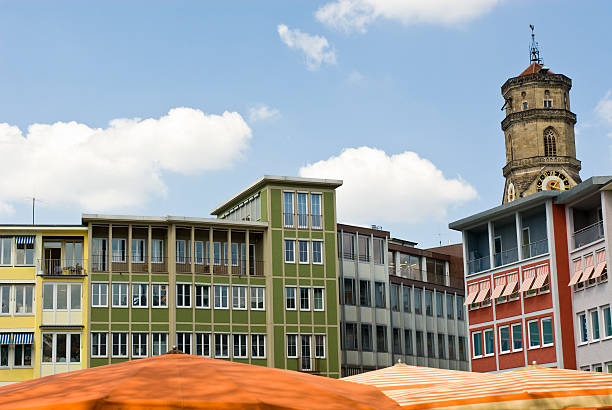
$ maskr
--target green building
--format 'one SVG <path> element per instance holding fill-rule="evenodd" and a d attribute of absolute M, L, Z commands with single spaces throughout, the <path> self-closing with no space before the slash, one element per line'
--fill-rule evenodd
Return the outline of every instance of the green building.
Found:
<path fill-rule="evenodd" d="M 273 367 L 311 372 L 332 377 L 339 377 L 339 334 L 335 190 L 343 182 L 335 180 L 265 176 L 211 211 L 218 218 L 158 217 L 84 214 L 82 220 L 88 228 L 90 272 L 89 347 L 88 366 L 96 366 L 165 353 L 173 346 L 187 353 Z"/>

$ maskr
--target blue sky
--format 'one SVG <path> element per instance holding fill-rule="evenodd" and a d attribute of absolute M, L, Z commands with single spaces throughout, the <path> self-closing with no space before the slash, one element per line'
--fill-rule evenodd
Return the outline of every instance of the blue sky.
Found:
<path fill-rule="evenodd" d="M 572 109 L 577 115 L 577 154 L 583 165 L 581 176 L 612 174 L 612 77 L 608 74 L 612 65 L 610 21 L 612 2 L 466 0 L 461 10 L 427 8 L 427 1 L 412 0 L 406 9 L 396 9 L 386 0 L 328 0 L 324 1 L 217 2 L 179 1 L 106 1 L 97 3 L 76 1 L 0 1 L 0 150 L 4 158 L 4 182 L 0 182 L 0 219 L 6 223 L 31 223 L 31 196 L 41 198 L 36 217 L 38 223 L 80 223 L 80 212 L 108 212 L 153 215 L 207 216 L 213 207 L 263 174 L 298 175 L 338 172 L 349 182 L 361 179 L 360 159 L 376 187 L 348 185 L 337 210 L 341 222 L 381 225 L 397 236 L 431 246 L 461 239 L 446 227 L 448 222 L 500 204 L 503 189 L 504 141 L 499 122 L 503 119 L 500 86 L 528 66 L 529 24 L 534 24 L 546 66 L 573 79 Z M 355 6 L 368 23 L 348 27 L 316 11 L 341 4 Z M 304 55 L 311 45 L 325 56 L 318 65 Z M 147 123 L 136 120 L 109 128 L 109 121 L 122 118 L 154 119 Z M 279 35 L 279 25 L 287 25 L 288 35 Z M 61 125 L 27 128 L 33 124 L 56 124 Z M 176 140 L 183 149 L 169 149 Z M 121 151 L 120 164 L 111 159 Z M 365 147 L 341 155 L 344 149 Z M 83 151 L 85 160 L 73 159 Z M 168 112 L 184 106 L 190 110 Z"/>

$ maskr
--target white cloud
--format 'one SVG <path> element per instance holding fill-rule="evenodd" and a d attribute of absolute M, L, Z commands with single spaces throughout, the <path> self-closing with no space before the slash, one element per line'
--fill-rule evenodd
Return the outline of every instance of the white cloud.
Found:
<path fill-rule="evenodd" d="M 329 178 L 342 179 L 345 183 L 337 190 L 337 208 L 341 221 L 366 225 L 384 223 L 414 223 L 430 219 L 444 219 L 448 208 L 476 198 L 478 193 L 470 184 L 459 177 L 455 178 L 447 178 L 433 163 L 413 152 L 406 152 L 390 155 L 379 149 L 364 146 L 357 148 L 344 149 L 339 155 L 300 168 L 299 173 L 302 177 Z"/>
<path fill-rule="evenodd" d="M 367 26 L 377 19 L 381 18 L 399 21 L 404 24 L 424 23 L 449 25 L 471 20 L 491 10 L 501 0 L 336 0 L 322 6 L 316 13 L 316 18 L 323 23 L 334 28 L 346 31 L 356 31 L 365 32 Z"/>
<path fill-rule="evenodd" d="M 249 121 L 254 122 L 271 119 L 279 118 L 281 115 L 278 109 L 271 108 L 266 105 L 258 105 L 249 109 Z"/>
<path fill-rule="evenodd" d="M 166 196 L 167 187 L 163 179 L 164 171 L 196 176 L 207 171 L 230 167 L 244 154 L 251 136 L 250 129 L 239 113 L 225 112 L 220 115 L 206 114 L 200 110 L 188 108 L 175 108 L 159 119 L 113 119 L 107 128 L 94 128 L 75 122 L 59 122 L 52 124 L 31 124 L 25 136 L 18 127 L 0 122 L 0 145 L 3 157 L 0 163 L 0 173 L 5 176 L 0 180 L 0 206 L 35 196 L 51 206 L 78 205 L 85 211 L 114 211 L 132 209 L 153 198 Z"/>
<path fill-rule="evenodd" d="M 285 24 L 281 24 L 276 28 L 281 39 L 289 48 L 299 50 L 303 52 L 306 60 L 306 65 L 309 70 L 316 70 L 320 67 L 322 63 L 332 64 L 336 64 L 336 57 L 334 49 L 330 47 L 329 43 L 325 37 L 316 35 L 312 35 L 303 32 L 298 29 L 289 29 Z"/>
<path fill-rule="evenodd" d="M 356 84 L 362 82 L 365 78 L 363 74 L 362 74 L 358 71 L 354 70 L 348 74 L 346 81 L 351 84 Z"/>
<path fill-rule="evenodd" d="M 612 125 L 612 90 L 609 90 L 602 99 L 598 102 L 596 106 L 595 111 L 600 118 L 606 122 Z"/>

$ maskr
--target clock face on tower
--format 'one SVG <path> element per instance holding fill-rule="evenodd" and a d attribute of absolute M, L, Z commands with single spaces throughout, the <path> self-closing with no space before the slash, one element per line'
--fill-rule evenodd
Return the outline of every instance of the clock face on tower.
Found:
<path fill-rule="evenodd" d="M 515 188 L 512 182 L 510 182 L 507 189 L 507 202 L 511 202 L 515 200 L 516 199 L 516 195 Z"/>
<path fill-rule="evenodd" d="M 538 178 L 537 183 L 537 191 L 548 190 L 570 190 L 570 183 L 568 178 L 562 172 L 553 170 L 547 170 L 541 174 Z"/>

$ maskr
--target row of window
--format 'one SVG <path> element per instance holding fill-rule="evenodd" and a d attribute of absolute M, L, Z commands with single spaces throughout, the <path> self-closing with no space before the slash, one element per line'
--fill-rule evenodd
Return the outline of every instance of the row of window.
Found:
<path fill-rule="evenodd" d="M 59 283 L 45 282 L 43 285 L 43 310 L 50 311 L 68 311 L 75 310 L 80 311 L 82 308 L 81 304 L 82 296 L 82 287 L 80 283 Z"/>
<path fill-rule="evenodd" d="M 297 227 L 301 229 L 307 229 L 309 225 L 308 222 L 310 213 L 310 225 L 312 229 L 322 229 L 322 210 L 321 203 L 322 195 L 319 193 L 310 193 L 310 211 L 308 208 L 308 198 L 309 194 L 305 192 L 297 192 L 285 191 L 283 194 L 283 203 L 284 225 L 287 228 L 295 228 L 295 222 L 296 208 L 297 210 Z M 295 200 L 297 198 L 297 204 Z"/>
<path fill-rule="evenodd" d="M 231 286 L 232 310 L 246 310 L 248 305 L 251 310 L 265 310 L 265 287 L 257 286 L 231 285 L 213 285 L 213 305 L 215 309 L 229 309 L 229 294 Z M 149 308 L 149 297 L 151 297 L 151 308 L 168 308 L 168 284 L 132 283 L 131 306 L 135 308 Z M 197 308 L 209 309 L 211 300 L 211 284 L 184 284 L 178 283 L 176 287 L 176 308 L 191 308 L 192 304 Z M 123 308 L 128 307 L 128 297 L 129 283 L 114 283 L 112 285 L 112 307 L 118 307 Z M 92 307 L 108 307 L 108 283 L 96 282 L 92 284 Z M 192 303 L 192 286 L 195 290 L 194 300 Z M 149 295 L 149 286 L 152 288 Z"/>
<path fill-rule="evenodd" d="M 9 266 L 30 266 L 34 264 L 34 245 L 32 236 L 25 237 L 19 236 L 7 236 L 3 237 L 0 237 L 0 265 Z M 32 238 L 32 240 L 26 241 L 19 240 L 22 238 Z"/>
<path fill-rule="evenodd" d="M 527 321 L 527 331 L 528 349 L 533 349 L 553 346 L 554 342 L 552 320 L 551 316 Z M 515 352 L 519 352 L 523 350 L 523 335 L 521 322 L 507 325 L 499 326 L 498 329 L 499 350 L 500 354 Z M 494 328 L 472 332 L 472 346 L 474 359 L 491 356 L 495 356 L 495 341 Z"/>
<path fill-rule="evenodd" d="M 285 304 L 286 310 L 297 310 L 298 302 L 298 291 L 299 293 L 299 311 L 310 311 L 311 309 L 315 311 L 324 311 L 324 287 L 305 287 L 285 286 Z M 312 297 L 312 308 L 311 305 L 311 295 Z"/>
<path fill-rule="evenodd" d="M 323 254 L 323 240 L 297 240 L 297 261 L 301 264 L 308 264 L 311 260 L 313 264 L 322 264 Z M 290 239 L 284 239 L 284 257 L 285 263 L 296 263 L 296 240 Z"/>
<path fill-rule="evenodd" d="M 81 362 L 81 333 L 42 333 L 42 340 L 43 345 L 42 352 L 42 363 L 65 364 L 77 364 Z"/>
<path fill-rule="evenodd" d="M 391 349 L 394 354 L 417 355 L 415 356 L 454 360 L 466 360 L 466 338 L 460 335 L 457 339 L 457 351 L 455 343 L 456 337 L 452 335 L 436 334 L 432 332 L 425 332 L 418 330 L 414 333 L 414 340 L 412 329 L 407 329 L 393 328 Z M 372 335 L 372 324 L 358 324 L 349 322 L 344 324 L 342 335 L 342 347 L 347 350 L 359 350 L 360 345 L 362 351 L 374 351 L 373 336 L 375 336 L 376 352 L 387 352 L 389 348 L 387 338 L 387 325 L 375 325 L 376 334 Z M 448 342 L 448 356 L 446 348 Z M 425 346 L 425 335 L 427 343 Z M 424 350 L 427 345 L 427 352 Z"/>
<path fill-rule="evenodd" d="M 220 219 L 225 219 L 239 221 L 259 221 L 261 218 L 261 200 L 259 192 L 254 195 L 248 198 L 233 208 L 222 215 Z"/>
<path fill-rule="evenodd" d="M 375 264 L 384 265 L 385 244 L 383 238 L 372 237 L 372 246 L 370 241 L 371 237 L 367 235 L 357 235 L 353 233 L 345 232 L 338 233 L 339 253 L 338 257 L 349 260 L 355 260 L 356 256 L 360 262 L 370 262 L 372 255 L 371 247 L 373 250 L 373 260 Z"/>
<path fill-rule="evenodd" d="M 604 364 L 600 363 L 593 364 L 591 365 L 581 366 L 579 370 L 583 371 L 604 372 L 604 368 L 607 373 L 612 373 L 612 362 L 609 362 Z"/>
<path fill-rule="evenodd" d="M 0 346 L 0 368 L 15 368 L 32 367 L 32 344 L 16 344 L 12 345 L 4 344 Z"/>
<path fill-rule="evenodd" d="M 198 332 L 194 333 L 188 332 L 176 332 L 176 348 L 186 354 L 194 354 L 200 356 L 220 358 L 230 358 L 230 337 L 232 342 L 231 358 L 238 358 L 253 358 L 266 359 L 266 334 L 237 334 Z M 103 332 L 92 332 L 91 343 L 91 356 L 97 358 L 108 357 L 110 348 L 110 357 L 126 358 L 124 357 L 138 358 L 165 354 L 168 350 L 168 333 L 155 333 L 133 332 L 129 334 L 125 332 L 110 332 L 110 346 L 109 342 L 109 333 Z M 131 334 L 131 350 L 127 340 Z"/>
<path fill-rule="evenodd" d="M 611 309 L 609 305 L 607 305 L 592 309 L 586 312 L 577 313 L 580 338 L 580 343 L 584 344 L 598 341 L 603 338 L 604 339 L 612 337 L 612 320 Z M 603 323 L 600 323 L 600 318 L 603 318 Z"/>
<path fill-rule="evenodd" d="M 423 315 L 423 289 L 410 286 L 395 284 L 391 284 L 390 294 L 391 304 L 391 309 L 398 312 L 402 310 L 409 313 L 414 309 L 415 314 Z M 356 305 L 358 299 L 359 306 L 366 307 L 372 307 L 371 286 L 371 280 L 359 280 L 359 294 L 357 295 L 355 287 L 355 279 L 351 278 L 344 278 L 343 283 L 343 291 L 340 296 L 341 302 L 346 305 Z M 436 291 L 435 294 L 436 301 L 435 306 L 436 316 L 442 318 L 446 315 L 447 319 L 453 319 L 464 320 L 464 297 L 461 295 L 455 295 L 450 293 L 446 293 Z M 374 307 L 379 308 L 386 308 L 386 299 L 385 282 L 374 281 Z M 428 316 L 434 316 L 434 290 L 425 289 L 425 314 Z M 400 293 L 402 298 L 400 303 Z"/>
<path fill-rule="evenodd" d="M 582 257 L 573 260 L 573 274 L 569 285 L 573 285 L 575 291 L 581 290 L 599 283 L 606 282 L 608 277 L 605 249 L 600 249 L 592 253 L 586 254 Z"/>
<path fill-rule="evenodd" d="M 34 285 L 17 284 L 13 285 L 5 284 L 0 284 L 0 314 L 5 315 L 33 315 L 34 291 Z"/>

